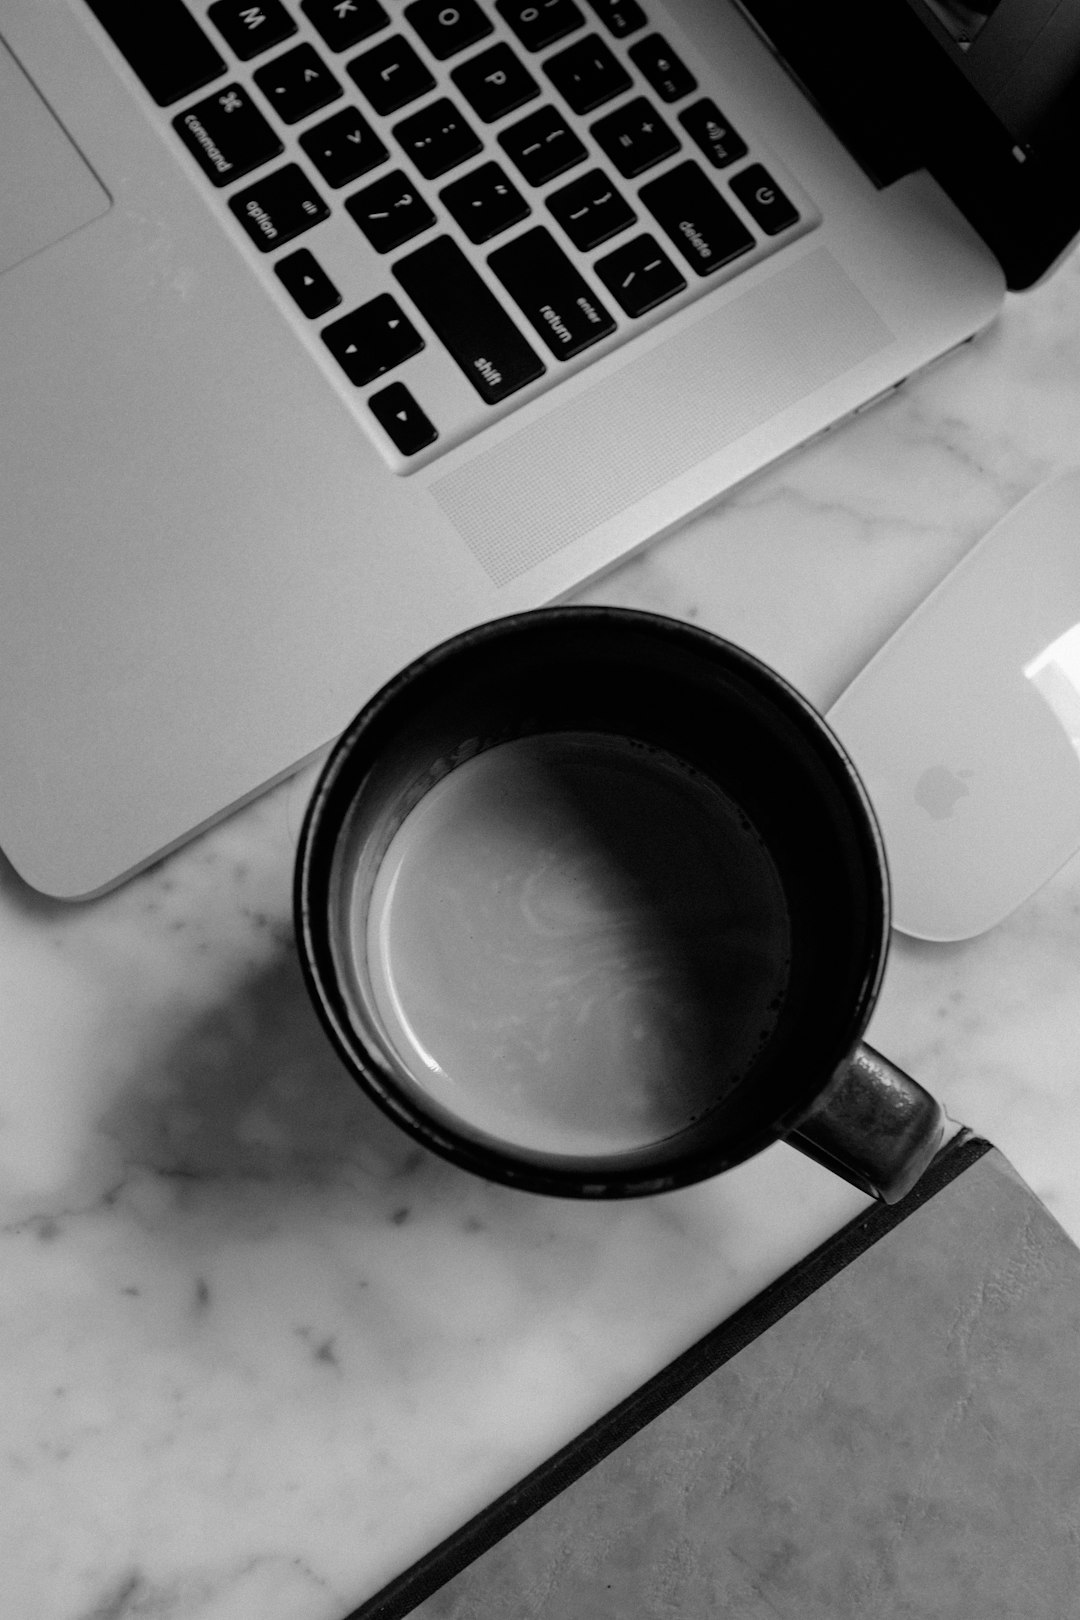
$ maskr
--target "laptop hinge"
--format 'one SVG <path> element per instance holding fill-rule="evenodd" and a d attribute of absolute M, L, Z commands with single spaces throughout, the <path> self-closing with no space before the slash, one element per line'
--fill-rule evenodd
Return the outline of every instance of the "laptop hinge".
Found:
<path fill-rule="evenodd" d="M 851 53 L 823 20 L 827 13 L 817 6 L 792 6 L 789 0 L 736 0 L 737 4 L 783 66 L 878 190 L 924 166 L 925 157 L 915 140 L 914 119 L 904 115 L 881 77 L 853 71 Z"/>

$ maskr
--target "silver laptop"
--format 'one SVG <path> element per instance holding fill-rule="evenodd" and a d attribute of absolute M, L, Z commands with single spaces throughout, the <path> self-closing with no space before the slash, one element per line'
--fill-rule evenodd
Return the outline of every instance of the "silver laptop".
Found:
<path fill-rule="evenodd" d="M 972 335 L 992 318 L 1005 290 L 1043 276 L 1076 233 L 1073 85 L 1080 7 L 1046 0 L 887 0 L 800 5 L 667 0 L 0 0 L 0 848 L 30 885 L 67 898 L 103 891 L 317 754 L 386 678 L 423 648 L 472 622 L 555 599 Z"/>

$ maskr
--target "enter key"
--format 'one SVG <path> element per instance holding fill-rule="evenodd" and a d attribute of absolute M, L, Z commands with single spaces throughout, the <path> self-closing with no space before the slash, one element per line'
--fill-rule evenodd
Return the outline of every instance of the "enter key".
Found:
<path fill-rule="evenodd" d="M 553 354 L 566 360 L 615 331 L 614 319 L 546 229 L 537 226 L 489 256 L 490 267 Z"/>

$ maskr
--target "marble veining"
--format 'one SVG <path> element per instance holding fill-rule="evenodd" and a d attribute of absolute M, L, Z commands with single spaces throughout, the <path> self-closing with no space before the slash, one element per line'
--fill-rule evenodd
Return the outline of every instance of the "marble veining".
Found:
<path fill-rule="evenodd" d="M 375 1112 L 344 1077 L 307 1004 L 291 942 L 291 856 L 313 772 L 304 772 L 112 895 L 80 907 L 44 901 L 0 868 L 0 1350 L 5 1398 L 0 1408 L 0 1620 L 339 1620 L 352 1606 L 865 1205 L 859 1195 L 782 1145 L 703 1188 L 627 1205 L 580 1206 L 494 1189 L 427 1157 Z M 994 328 L 879 407 L 754 481 L 720 506 L 581 592 L 581 600 L 633 604 L 693 620 L 752 649 L 825 708 L 890 631 L 999 515 L 1044 477 L 1073 463 L 1080 437 L 1080 264 L 1074 257 L 1048 285 L 1010 302 Z M 1074 1238 L 1080 1238 L 1080 995 L 1080 857 L 983 939 L 944 948 L 896 938 L 870 1038 L 1002 1148 Z"/>
<path fill-rule="evenodd" d="M 5 1388 L 21 1397 L 4 1405 L 5 1612 L 100 1620 L 101 1615 L 337 1616 L 699 1333 L 863 1204 L 860 1196 L 782 1148 L 715 1186 L 653 1202 L 595 1207 L 524 1197 L 464 1176 L 412 1146 L 346 1082 L 307 1005 L 288 933 L 287 827 L 291 788 L 244 813 L 263 852 L 238 859 L 238 823 L 173 858 L 168 892 L 152 872 L 110 899 L 64 916 L 7 881 L 8 917 L 26 948 L 7 955 L 32 967 L 6 1028 L 4 1142 Z"/>

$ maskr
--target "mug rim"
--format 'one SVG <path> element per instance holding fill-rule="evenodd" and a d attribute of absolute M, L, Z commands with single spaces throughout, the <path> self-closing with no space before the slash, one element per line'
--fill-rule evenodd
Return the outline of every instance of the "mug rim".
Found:
<path fill-rule="evenodd" d="M 843 744 L 815 706 L 770 664 L 717 633 L 661 613 L 617 606 L 556 604 L 489 619 L 454 634 L 413 658 L 375 691 L 338 737 L 321 768 L 303 817 L 294 865 L 293 912 L 300 964 L 308 993 L 330 1041 L 354 1082 L 415 1141 L 484 1179 L 544 1194 L 585 1198 L 647 1195 L 696 1183 L 748 1159 L 795 1129 L 814 1109 L 861 1038 L 874 1007 L 885 970 L 889 947 L 890 897 L 888 868 L 882 833 L 864 783 Z M 872 945 L 836 1044 L 835 1061 L 810 1094 L 758 1132 L 740 1140 L 737 1152 L 691 1155 L 656 1166 L 647 1163 L 649 1149 L 641 1150 L 639 1166 L 533 1155 L 503 1143 L 491 1146 L 447 1125 L 415 1103 L 383 1056 L 366 1043 L 350 1018 L 334 972 L 328 908 L 315 902 L 320 861 L 328 872 L 344 817 L 338 817 L 326 851 L 320 845 L 324 819 L 342 778 L 366 740 L 383 728 L 408 689 L 478 643 L 492 644 L 532 626 L 608 624 L 624 622 L 712 657 L 719 656 L 793 717 L 802 733 L 813 737 L 817 754 L 835 762 L 840 785 L 853 803 L 852 825 L 861 828 L 863 864 L 875 877 L 876 914 L 866 932 Z M 368 765 L 379 756 L 378 738 Z"/>

